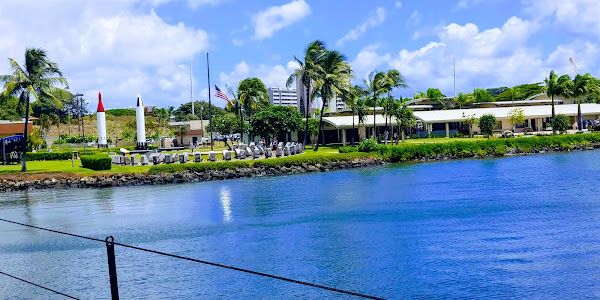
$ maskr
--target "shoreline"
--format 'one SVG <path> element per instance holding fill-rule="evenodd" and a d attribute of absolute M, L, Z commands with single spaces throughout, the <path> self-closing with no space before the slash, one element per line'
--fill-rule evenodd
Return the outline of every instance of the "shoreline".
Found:
<path fill-rule="evenodd" d="M 540 149 L 534 148 L 527 152 L 522 151 L 516 148 L 509 148 L 506 153 L 500 155 L 490 154 L 479 156 L 475 154 L 458 154 L 442 155 L 408 160 L 403 162 L 389 162 L 376 155 L 366 155 L 347 160 L 342 160 L 331 162 L 300 163 L 291 165 L 285 164 L 277 166 L 267 166 L 263 165 L 242 167 L 233 169 L 206 169 L 202 173 L 188 170 L 170 173 L 164 172 L 153 174 L 147 173 L 98 173 L 93 175 L 72 173 L 45 173 L 27 174 L 28 179 L 23 181 L 23 175 L 17 174 L 0 175 L 0 193 L 27 190 L 84 188 L 102 188 L 106 187 L 156 185 L 219 180 L 253 177 L 280 176 L 307 173 L 325 172 L 336 170 L 368 167 L 387 164 L 429 162 L 464 159 L 502 157 L 548 153 L 563 153 L 600 149 L 600 143 L 590 143 L 586 145 L 572 145 L 572 147 L 545 147 Z"/>

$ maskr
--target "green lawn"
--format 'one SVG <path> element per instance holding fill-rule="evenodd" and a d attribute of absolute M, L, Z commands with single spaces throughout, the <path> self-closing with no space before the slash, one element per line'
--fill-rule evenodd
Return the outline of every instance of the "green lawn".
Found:
<path fill-rule="evenodd" d="M 75 160 L 75 166 L 73 166 L 71 160 L 63 160 L 59 161 L 35 161 L 27 162 L 28 173 L 58 173 L 62 172 L 71 173 L 85 173 L 89 174 L 105 172 L 123 173 L 144 172 L 148 171 L 150 167 L 148 166 L 112 166 L 112 169 L 107 171 L 95 171 L 81 167 L 81 164 L 79 160 Z M 21 165 L 0 165 L 0 174 L 13 174 L 20 173 L 21 169 Z"/>

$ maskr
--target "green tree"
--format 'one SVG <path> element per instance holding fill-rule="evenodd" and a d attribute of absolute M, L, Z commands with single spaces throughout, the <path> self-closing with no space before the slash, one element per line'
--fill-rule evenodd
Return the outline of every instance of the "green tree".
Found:
<path fill-rule="evenodd" d="M 240 133 L 240 121 L 236 115 L 231 113 L 229 113 L 222 116 L 213 118 L 213 130 L 221 134 L 226 135 L 230 135 L 234 133 Z"/>
<path fill-rule="evenodd" d="M 352 121 L 351 142 L 351 146 L 354 146 L 355 138 L 354 134 L 355 128 L 355 124 L 354 115 L 356 114 L 359 104 L 359 100 L 363 92 L 361 88 L 357 86 L 354 86 L 348 90 L 343 91 L 341 96 L 347 107 L 351 108 L 352 114 Z"/>
<path fill-rule="evenodd" d="M 395 100 L 395 106 L 393 112 L 392 112 L 400 129 L 402 142 L 405 142 L 405 136 L 407 129 L 416 124 L 416 119 L 411 108 L 409 108 L 407 104 L 402 102 L 402 100 Z"/>
<path fill-rule="evenodd" d="M 317 142 L 318 142 L 319 126 L 319 120 L 314 118 L 309 118 L 309 125 L 308 134 L 313 142 L 313 144 Z"/>
<path fill-rule="evenodd" d="M 396 70 L 392 69 L 385 73 L 385 76 L 383 86 L 388 95 L 383 104 L 383 115 L 385 118 L 386 125 L 385 138 L 385 144 L 387 144 L 388 136 L 388 132 L 391 132 L 391 121 L 389 131 L 388 128 L 388 116 L 390 119 L 393 114 L 394 104 L 394 99 L 391 94 L 394 88 L 404 88 L 408 87 L 406 81 L 400 72 Z"/>
<path fill-rule="evenodd" d="M 570 118 L 562 114 L 558 114 L 552 121 L 552 126 L 554 131 L 555 130 L 559 132 L 559 133 L 566 132 L 571 126 Z"/>
<path fill-rule="evenodd" d="M 369 74 L 367 79 L 362 79 L 365 86 L 366 95 L 368 95 L 369 104 L 373 107 L 373 132 L 372 139 L 377 141 L 376 122 L 376 117 L 375 119 L 376 112 L 376 108 L 380 95 L 386 93 L 386 86 L 385 88 L 386 80 L 386 73 L 382 72 L 377 72 L 373 71 Z"/>
<path fill-rule="evenodd" d="M 493 99 L 492 95 L 487 92 L 486 90 L 479 88 L 475 88 L 473 92 L 473 96 L 474 96 L 476 102 L 480 103 L 485 102 L 491 102 L 494 100 Z"/>
<path fill-rule="evenodd" d="M 495 116 L 491 114 L 485 114 L 480 117 L 479 122 L 479 126 L 481 130 L 482 134 L 486 135 L 489 138 L 492 134 L 497 125 L 497 121 Z"/>
<path fill-rule="evenodd" d="M 515 132 L 517 124 L 521 124 L 525 122 L 525 116 L 523 110 L 519 108 L 515 108 L 509 112 L 507 116 L 509 121 L 512 125 L 513 129 L 513 133 Z"/>
<path fill-rule="evenodd" d="M 361 98 L 357 99 L 357 103 L 355 109 L 357 115 L 358 123 L 359 128 L 362 124 L 364 126 L 365 121 L 366 123 L 367 115 L 369 114 L 368 109 L 368 105 L 366 104 L 367 100 L 366 99 L 361 97 Z M 369 137 L 364 137 L 367 138 Z"/>
<path fill-rule="evenodd" d="M 254 133 L 268 138 L 273 137 L 277 137 L 285 133 L 291 133 L 292 131 L 296 131 L 302 126 L 302 115 L 298 112 L 296 108 L 289 106 L 270 106 L 258 112 L 253 115 L 250 122 Z"/>
<path fill-rule="evenodd" d="M 474 99 L 472 94 L 469 94 L 459 93 L 457 97 L 452 99 L 459 105 L 459 108 L 463 109 L 463 106 L 473 103 Z"/>
<path fill-rule="evenodd" d="M 475 115 L 476 114 L 466 115 L 463 111 L 463 116 L 462 114 L 463 119 L 463 123 L 465 123 L 469 128 L 469 136 L 471 137 L 473 136 L 473 132 L 472 127 L 474 124 L 478 124 L 479 120 Z"/>
<path fill-rule="evenodd" d="M 544 81 L 546 85 L 546 92 L 547 96 L 551 98 L 552 110 L 552 121 L 555 117 L 555 107 L 554 96 L 558 94 L 559 90 L 557 84 L 557 77 L 558 77 L 554 70 L 551 70 L 551 71 L 548 77 L 544 79 Z"/>
<path fill-rule="evenodd" d="M 572 94 L 575 98 L 576 96 L 578 107 L 578 127 L 580 131 L 583 130 L 583 124 L 581 112 L 581 104 L 580 97 L 599 90 L 598 86 L 595 79 L 588 73 L 583 75 L 577 74 L 573 82 L 572 89 L 573 87 Z"/>
<path fill-rule="evenodd" d="M 444 99 L 446 96 L 442 94 L 440 90 L 435 88 L 429 88 L 426 93 L 427 97 L 431 101 L 439 103 L 443 108 L 446 108 L 446 105 Z"/>
<path fill-rule="evenodd" d="M 24 133 L 25 139 L 24 144 L 27 145 L 28 134 L 27 129 L 29 120 L 30 100 L 30 95 L 34 97 L 36 101 L 42 101 L 45 103 L 51 103 L 56 107 L 62 107 L 61 99 L 68 97 L 68 92 L 59 86 L 68 88 L 68 83 L 62 74 L 56 63 L 48 59 L 45 50 L 34 48 L 28 48 L 25 52 L 25 59 L 24 68 L 12 58 L 9 58 L 12 74 L 0 76 L 0 81 L 5 82 L 3 94 L 6 96 L 18 96 L 20 102 L 25 104 L 26 108 L 25 115 Z M 22 172 L 26 172 L 26 150 L 23 154 Z"/>
<path fill-rule="evenodd" d="M 418 99 L 427 98 L 427 95 L 425 93 L 421 92 L 416 92 L 418 93 L 414 93 L 413 97 L 414 99 Z"/>
<path fill-rule="evenodd" d="M 261 80 L 257 78 L 246 78 L 239 83 L 237 91 L 238 98 L 241 105 L 243 109 L 246 113 L 249 119 L 252 116 L 253 112 L 262 108 L 267 107 L 270 105 L 268 92 L 265 86 Z"/>
<path fill-rule="evenodd" d="M 301 102 L 305 103 L 305 111 L 304 115 L 305 119 L 305 134 L 303 142 L 303 146 L 306 146 L 308 134 L 307 135 L 309 123 L 310 107 L 312 103 L 311 92 L 312 83 L 317 79 L 316 74 L 316 66 L 327 51 L 322 41 L 317 40 L 310 43 L 304 51 L 304 61 L 301 60 L 294 56 L 295 61 L 298 63 L 299 67 L 291 74 L 287 80 L 286 85 L 289 88 L 295 80 L 297 81 L 301 81 L 305 88 L 306 95 L 301 95 Z"/>
<path fill-rule="evenodd" d="M 323 133 L 323 115 L 325 103 L 336 95 L 341 95 L 350 88 L 351 68 L 347 61 L 346 57 L 337 51 L 328 51 L 319 62 L 316 67 L 315 72 L 316 73 L 313 91 L 310 98 L 313 99 L 319 94 L 323 100 L 319 122 L 319 131 Z M 318 151 L 318 142 L 315 146 L 314 151 Z M 324 136 L 323 137 L 323 143 L 325 143 Z"/>

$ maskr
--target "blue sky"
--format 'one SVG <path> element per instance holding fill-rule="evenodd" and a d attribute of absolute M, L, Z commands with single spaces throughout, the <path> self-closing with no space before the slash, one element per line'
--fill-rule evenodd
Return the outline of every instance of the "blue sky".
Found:
<path fill-rule="evenodd" d="M 196 100 L 207 100 L 206 50 L 211 54 L 211 80 L 225 90 L 226 85 L 235 86 L 244 77 L 260 77 L 267 86 L 282 86 L 294 67 L 293 55 L 301 56 L 305 45 L 316 39 L 323 40 L 329 49 L 335 49 L 345 54 L 352 65 L 358 84 L 372 70 L 399 69 L 406 78 L 411 88 L 395 91 L 396 95 L 408 96 L 431 87 L 439 88 L 447 95 L 453 95 L 452 60 L 456 58 L 457 92 L 471 92 L 475 86 L 486 88 L 542 81 L 551 69 L 567 74 L 570 70 L 569 57 L 573 57 L 580 70 L 598 76 L 598 48 L 600 33 L 600 2 L 591 0 L 554 1 L 544 0 L 348 1 L 285 0 L 281 1 L 187 0 L 117 0 L 95 1 L 54 0 L 44 1 L 26 0 L 0 3 L 0 27 L 4 33 L 0 40 L 0 57 L 10 57 L 22 61 L 25 47 L 42 47 L 58 63 L 70 83 L 71 90 L 85 94 L 93 107 L 97 101 L 97 93 L 101 90 L 106 108 L 133 107 L 138 92 L 142 94 L 146 105 L 175 106 L 190 100 L 189 63 L 191 57 L 194 74 L 194 96 Z M 7 62 L 0 65 L 0 72 L 9 73 Z M 224 106 L 224 100 L 212 98 L 218 106 Z"/>

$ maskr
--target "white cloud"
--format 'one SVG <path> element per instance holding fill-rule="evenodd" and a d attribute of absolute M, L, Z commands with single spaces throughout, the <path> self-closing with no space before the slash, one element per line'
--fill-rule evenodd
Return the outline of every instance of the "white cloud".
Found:
<path fill-rule="evenodd" d="M 395 1 L 394 7 L 400 9 L 398 8 L 402 8 L 402 2 L 400 1 Z"/>
<path fill-rule="evenodd" d="M 241 46 L 245 45 L 244 44 L 243 40 L 239 39 L 234 39 L 236 38 L 232 39 L 232 44 L 237 47 Z"/>
<path fill-rule="evenodd" d="M 356 40 L 369 29 L 377 26 L 384 22 L 386 17 L 385 11 L 383 7 L 378 7 L 375 11 L 371 13 L 368 19 L 363 23 L 355 28 L 351 30 L 343 37 L 337 41 L 337 46 L 342 46 L 345 42 L 350 41 Z"/>
<path fill-rule="evenodd" d="M 475 5 L 483 2 L 483 0 L 461 0 L 457 3 L 456 8 L 465 9 L 473 5 Z"/>
<path fill-rule="evenodd" d="M 295 0 L 291 2 L 280 6 L 272 6 L 258 13 L 254 18 L 254 39 L 261 39 L 270 38 L 277 31 L 287 26 L 288 26 L 310 14 L 310 6 L 303 0 Z"/>
<path fill-rule="evenodd" d="M 417 91 L 424 91 L 430 87 L 440 88 L 444 94 L 453 95 L 452 60 L 456 57 L 457 92 L 471 92 L 475 86 L 485 88 L 503 86 L 511 86 L 524 83 L 542 81 L 551 68 L 558 66 L 560 57 L 568 55 L 576 49 L 584 53 L 586 58 L 581 60 L 581 65 L 596 65 L 598 51 L 593 43 L 578 43 L 559 46 L 553 54 L 545 58 L 540 48 L 528 46 L 527 42 L 540 27 L 537 23 L 513 17 L 508 19 L 502 27 L 481 30 L 474 24 L 469 23 L 462 25 L 453 23 L 440 29 L 437 34 L 437 38 L 416 49 L 403 49 L 395 54 L 378 53 L 378 46 L 369 46 L 362 49 L 352 63 L 358 78 L 362 79 L 371 70 L 393 68 L 398 69 L 407 79 L 410 88 L 400 92 L 408 96 Z"/>
<path fill-rule="evenodd" d="M 129 107 L 128 103 L 134 103 L 137 93 L 141 92 L 148 105 L 159 105 L 180 103 L 189 99 L 189 60 L 191 56 L 208 48 L 209 42 L 208 34 L 203 30 L 187 26 L 183 23 L 169 24 L 152 11 L 140 12 L 136 10 L 138 0 L 118 1 L 109 0 L 101 2 L 87 1 L 77 5 L 65 0 L 58 0 L 50 2 L 27 1 L 5 2 L 0 3 L 0 26 L 6 33 L 0 37 L 0 57 L 11 57 L 22 63 L 25 47 L 39 47 L 47 50 L 49 58 L 57 62 L 69 82 L 70 88 L 73 92 L 83 92 L 93 107 L 98 91 L 102 91 L 106 107 Z M 6 74 L 10 71 L 7 63 L 0 63 L 0 74 Z M 20 14 L 14 14 L 15 11 L 28 11 L 28 21 L 24 22 Z M 185 98 L 180 97 L 182 89 L 188 91 Z"/>
<path fill-rule="evenodd" d="M 421 15 L 418 10 L 415 10 L 409 17 L 406 22 L 407 26 L 416 26 L 420 24 L 421 20 Z"/>
<path fill-rule="evenodd" d="M 359 81 L 367 77 L 368 74 L 383 64 L 389 63 L 391 59 L 391 54 L 378 55 L 377 50 L 379 49 L 379 45 L 369 45 L 361 50 L 356 57 L 351 63 L 352 68 Z"/>
<path fill-rule="evenodd" d="M 214 6 L 226 1 L 227 0 L 187 0 L 187 5 L 191 8 L 195 9 L 203 5 L 210 5 Z M 178 0 L 150 0 L 150 4 L 155 7 L 171 2 L 174 2 Z"/>
<path fill-rule="evenodd" d="M 264 83 L 266 87 L 284 87 L 287 79 L 299 66 L 296 61 L 290 61 L 283 65 L 265 65 L 267 64 L 250 65 L 244 61 L 242 61 L 235 66 L 233 71 L 229 73 L 221 72 L 219 76 L 220 82 L 229 86 L 236 88 L 240 81 L 249 77 L 257 77 Z"/>
<path fill-rule="evenodd" d="M 573 0 L 565 1 L 543 0 L 524 0 L 525 10 L 535 20 L 542 22 L 554 23 L 563 31 L 600 38 L 600 18 L 597 17 L 600 15 L 600 1 L 592 0 Z"/>

